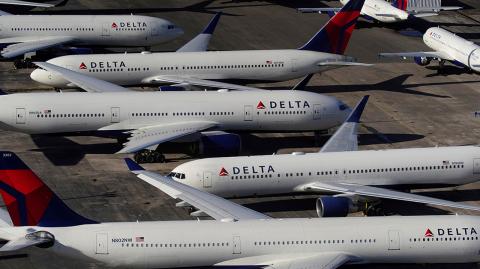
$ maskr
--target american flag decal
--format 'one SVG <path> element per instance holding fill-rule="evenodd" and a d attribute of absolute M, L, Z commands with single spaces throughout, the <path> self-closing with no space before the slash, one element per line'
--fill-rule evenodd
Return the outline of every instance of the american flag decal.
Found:
<path fill-rule="evenodd" d="M 272 61 L 271 60 L 267 60 L 266 63 L 268 64 L 272 64 Z"/>
<path fill-rule="evenodd" d="M 144 237 L 136 237 L 135 240 L 135 242 L 140 243 L 144 242 Z"/>

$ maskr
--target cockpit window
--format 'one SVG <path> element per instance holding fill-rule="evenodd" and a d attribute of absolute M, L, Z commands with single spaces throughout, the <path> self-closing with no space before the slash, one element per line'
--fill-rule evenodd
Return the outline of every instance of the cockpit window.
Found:
<path fill-rule="evenodd" d="M 169 25 L 168 24 L 167 29 L 174 29 L 175 27 L 175 25 Z"/>
<path fill-rule="evenodd" d="M 166 176 L 169 177 L 177 179 L 185 179 L 185 175 L 186 174 L 182 173 L 171 172 Z"/>

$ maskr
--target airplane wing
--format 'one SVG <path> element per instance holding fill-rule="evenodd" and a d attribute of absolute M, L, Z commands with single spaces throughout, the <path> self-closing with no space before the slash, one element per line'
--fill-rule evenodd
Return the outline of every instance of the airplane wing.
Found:
<path fill-rule="evenodd" d="M 25 6 L 44 7 L 53 7 L 56 5 L 52 4 L 44 3 L 39 3 L 26 1 L 8 0 L 2 0 L 4 1 L 0 1 L 0 4 L 17 5 Z"/>
<path fill-rule="evenodd" d="M 326 61 L 324 62 L 320 62 L 316 64 L 319 66 L 373 66 L 373 64 L 362 63 L 358 62 L 342 61 Z"/>
<path fill-rule="evenodd" d="M 79 73 L 56 65 L 45 62 L 33 62 L 38 66 L 48 71 L 53 72 L 59 75 L 76 85 L 80 88 L 88 92 L 115 92 L 132 91 L 128 89 L 109 82 L 108 82 Z"/>
<path fill-rule="evenodd" d="M 303 13 L 315 13 L 332 12 L 336 13 L 338 12 L 342 9 L 340 8 L 298 8 L 297 11 Z"/>
<path fill-rule="evenodd" d="M 411 58 L 416 57 L 435 58 L 447 60 L 454 60 L 454 58 L 447 54 L 439 51 L 432 51 L 430 52 L 411 52 L 391 53 L 381 53 L 380 52 L 379 57 L 394 57 Z"/>
<path fill-rule="evenodd" d="M 74 37 L 65 36 L 63 37 L 59 36 L 57 37 L 42 37 L 35 40 L 23 41 L 15 41 L 16 38 L 8 38 L 0 39 L 0 44 L 10 44 L 1 51 L 1 55 L 5 58 L 10 58 L 22 55 L 29 52 L 32 52 L 48 48 L 57 46 L 74 41 Z M 11 43 L 16 43 L 12 45 Z"/>
<path fill-rule="evenodd" d="M 179 52 L 196 52 L 207 51 L 208 46 L 211 38 L 220 18 L 222 12 L 218 12 L 213 18 L 204 30 L 198 35 L 193 39 L 176 51 Z"/>
<path fill-rule="evenodd" d="M 324 269 L 335 269 L 347 263 L 360 261 L 359 258 L 350 254 L 341 252 L 326 252 L 318 253 L 314 253 L 290 254 L 286 253 L 281 255 L 269 255 L 253 256 L 230 260 L 215 264 L 215 266 L 224 267 L 236 267 L 243 268 L 257 266 L 270 269 L 301 269 L 305 268 Z"/>
<path fill-rule="evenodd" d="M 155 82 L 155 81 L 159 82 L 179 84 L 183 84 L 206 87 L 219 88 L 224 89 L 239 90 L 258 91 L 262 91 L 262 89 L 234 84 L 207 80 L 189 77 L 189 78 L 185 77 L 171 76 L 158 76 L 150 78 L 145 82 Z"/>
<path fill-rule="evenodd" d="M 215 127 L 218 123 L 207 121 L 200 121 L 196 122 L 181 122 L 175 123 L 144 127 L 129 131 L 130 135 L 127 142 L 123 144 L 125 147 L 116 153 L 133 153 L 146 148 L 192 134 Z"/>
<path fill-rule="evenodd" d="M 358 148 L 358 142 L 357 135 L 358 125 L 361 116 L 368 100 L 369 96 L 368 95 L 363 97 L 361 101 L 355 107 L 345 121 L 334 134 L 326 143 L 319 152 L 333 152 L 352 151 L 356 151 Z"/>
<path fill-rule="evenodd" d="M 140 179 L 164 192 L 171 197 L 175 199 L 179 199 L 198 209 L 208 215 L 217 220 L 226 221 L 235 221 L 253 219 L 269 219 L 270 217 L 250 209 L 212 194 L 199 190 L 176 181 L 168 177 L 155 173 L 147 171 L 130 159 L 126 158 L 125 161 L 130 171 L 137 175 Z"/>
<path fill-rule="evenodd" d="M 441 11 L 451 11 L 463 9 L 463 7 L 459 6 L 443 6 L 439 7 L 417 7 L 409 8 L 407 11 L 408 13 L 413 14 L 422 14 L 420 13 L 434 14 L 438 15 L 438 12 Z"/>
<path fill-rule="evenodd" d="M 315 182 L 300 187 L 298 190 L 309 191 L 324 191 L 358 195 L 365 196 L 388 199 L 420 203 L 425 204 L 450 207 L 453 208 L 480 211 L 480 207 L 441 199 L 433 198 L 415 194 L 408 193 L 381 188 L 350 183 L 332 182 Z"/>

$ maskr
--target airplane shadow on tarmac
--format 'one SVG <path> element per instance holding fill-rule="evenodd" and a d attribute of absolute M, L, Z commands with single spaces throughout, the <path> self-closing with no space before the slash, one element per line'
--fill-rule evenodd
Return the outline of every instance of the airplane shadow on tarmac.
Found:
<path fill-rule="evenodd" d="M 309 86 L 305 87 L 305 90 L 308 91 L 320 93 L 337 93 L 346 92 L 369 91 L 385 91 L 403 93 L 407 94 L 420 95 L 432 97 L 443 98 L 451 98 L 451 96 L 437 94 L 419 91 L 410 88 L 436 86 L 459 84 L 480 83 L 480 79 L 478 80 L 462 81 L 440 82 L 416 83 L 405 84 L 404 82 L 411 76 L 414 76 L 411 74 L 403 74 L 382 82 L 374 84 L 361 84 L 337 85 L 339 84 L 331 85 L 323 85 Z"/>
<path fill-rule="evenodd" d="M 81 144 L 71 140 L 70 138 L 61 136 L 53 136 L 31 135 L 32 140 L 38 148 L 31 150 L 33 151 L 42 152 L 49 161 L 57 166 L 72 166 L 77 164 L 88 154 L 113 154 L 121 149 L 121 145 L 115 142 L 88 144 Z M 243 147 L 242 155 L 253 154 L 257 155 L 262 154 L 271 154 L 282 148 L 308 148 L 315 147 L 316 143 L 315 139 L 313 135 L 300 135 L 285 137 L 260 137 L 250 134 L 241 134 Z M 395 143 L 422 139 L 424 135 L 394 133 L 390 134 L 365 134 L 359 135 L 359 145 L 365 145 L 387 143 Z M 316 144 L 323 145 L 330 136 L 320 137 Z M 216 157 L 214 156 L 202 156 L 205 157 Z M 262 148 L 257 146 L 262 144 Z"/>

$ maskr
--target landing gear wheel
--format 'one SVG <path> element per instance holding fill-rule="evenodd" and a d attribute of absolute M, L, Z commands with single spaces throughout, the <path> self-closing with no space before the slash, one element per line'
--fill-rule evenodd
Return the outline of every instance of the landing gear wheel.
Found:
<path fill-rule="evenodd" d="M 386 215 L 384 210 L 381 206 L 377 205 L 373 206 L 369 206 L 364 212 L 365 215 L 368 216 L 384 216 Z"/>
<path fill-rule="evenodd" d="M 136 153 L 135 152 L 134 158 L 137 163 L 161 163 L 165 162 L 165 156 L 159 152 L 150 150 L 143 150 Z"/>

